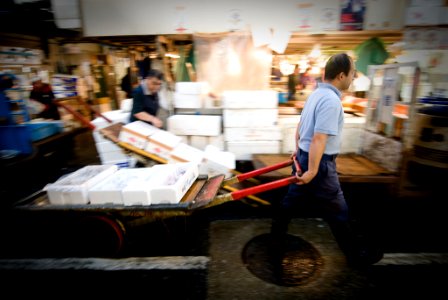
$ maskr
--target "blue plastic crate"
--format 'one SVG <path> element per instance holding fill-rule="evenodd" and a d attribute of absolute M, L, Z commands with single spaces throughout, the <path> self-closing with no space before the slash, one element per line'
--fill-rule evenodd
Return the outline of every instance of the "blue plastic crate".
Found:
<path fill-rule="evenodd" d="M 25 124 L 27 127 L 30 134 L 31 140 L 34 142 L 48 137 L 58 133 L 61 132 L 63 127 L 61 126 L 60 122 L 30 122 Z"/>
<path fill-rule="evenodd" d="M 288 101 L 288 93 L 284 92 L 279 92 L 278 95 L 279 103 L 287 103 Z"/>
<path fill-rule="evenodd" d="M 11 125 L 7 126 L 0 126 L 0 150 L 16 150 L 23 154 L 31 154 L 33 151 L 32 142 L 29 130 L 28 130 L 27 126 L 23 125 Z"/>

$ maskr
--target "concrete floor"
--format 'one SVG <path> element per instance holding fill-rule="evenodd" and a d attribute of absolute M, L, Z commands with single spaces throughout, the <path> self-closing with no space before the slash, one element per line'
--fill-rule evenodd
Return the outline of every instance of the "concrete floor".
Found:
<path fill-rule="evenodd" d="M 94 246 L 85 245 L 83 255 L 77 255 L 73 250 L 73 227 L 67 225 L 68 218 L 50 216 L 44 220 L 28 215 L 15 214 L 7 208 L 2 208 L 1 228 L 2 242 L 0 253 L 0 274 L 3 278 L 0 284 L 1 290 L 14 292 L 16 296 L 61 295 L 52 285 L 62 287 L 79 296 L 87 293 L 104 296 L 124 292 L 128 296 L 141 296 L 188 299 L 369 299 L 438 299 L 444 294 L 448 280 L 448 255 L 446 201 L 440 197 L 419 197 L 399 198 L 391 197 L 388 190 L 381 186 L 369 185 L 344 185 L 343 189 L 352 212 L 353 221 L 357 228 L 365 232 L 384 249 L 385 255 L 381 262 L 364 269 L 356 269 L 348 267 L 325 223 L 313 216 L 301 216 L 293 220 L 289 232 L 309 242 L 318 250 L 324 261 L 324 268 L 304 285 L 289 287 L 276 285 L 259 278 L 249 271 L 242 259 L 242 251 L 250 240 L 268 231 L 271 212 L 271 207 L 259 206 L 248 200 L 232 202 L 198 212 L 190 216 L 158 221 L 127 230 L 126 247 L 117 255 L 95 255 Z M 60 175 L 83 165 L 100 163 L 92 139 L 87 133 L 75 138 L 75 154 L 59 169 Z M 261 195 L 273 203 L 281 197 L 285 190 L 279 190 Z M 40 185 L 36 182 L 32 185 L 21 183 L 21 194 L 26 194 Z M 40 179 L 42 183 L 58 174 L 48 171 Z M 4 189 L 5 196 L 22 196 Z"/>

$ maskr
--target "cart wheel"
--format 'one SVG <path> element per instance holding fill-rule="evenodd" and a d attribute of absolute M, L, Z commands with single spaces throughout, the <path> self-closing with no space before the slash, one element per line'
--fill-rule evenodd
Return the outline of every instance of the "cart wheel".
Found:
<path fill-rule="evenodd" d="M 81 218 L 79 224 L 77 245 L 83 256 L 117 256 L 122 250 L 125 243 L 125 228 L 121 221 L 105 215 L 94 215 Z"/>

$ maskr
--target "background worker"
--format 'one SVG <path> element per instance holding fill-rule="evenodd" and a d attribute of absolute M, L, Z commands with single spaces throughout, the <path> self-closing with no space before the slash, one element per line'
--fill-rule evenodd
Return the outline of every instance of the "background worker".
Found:
<path fill-rule="evenodd" d="M 140 85 L 135 88 L 133 92 L 133 104 L 130 118 L 130 122 L 140 120 L 148 123 L 159 128 L 163 128 L 163 122 L 160 118 L 156 117 L 159 110 L 159 97 L 158 92 L 160 91 L 162 83 L 164 77 L 162 72 L 153 69 L 149 70 L 145 77 L 141 82 Z"/>
<path fill-rule="evenodd" d="M 287 83 L 288 89 L 288 100 L 295 100 L 296 87 L 298 83 L 299 77 L 299 65 L 295 65 L 293 73 L 289 74 L 288 77 L 288 85 Z"/>
<path fill-rule="evenodd" d="M 39 102 L 45 106 L 42 111 L 38 115 L 38 117 L 46 119 L 60 120 L 60 116 L 59 112 L 58 107 L 55 101 L 55 97 L 51 85 L 43 82 L 41 78 L 37 77 L 32 80 L 32 89 L 29 98 L 32 100 Z"/>
<path fill-rule="evenodd" d="M 310 67 L 308 67 L 304 72 L 299 74 L 298 78 L 298 82 L 296 88 L 298 90 L 302 90 L 306 89 L 313 90 L 316 88 L 317 84 L 316 79 L 312 76 L 311 72 L 312 68 Z"/>

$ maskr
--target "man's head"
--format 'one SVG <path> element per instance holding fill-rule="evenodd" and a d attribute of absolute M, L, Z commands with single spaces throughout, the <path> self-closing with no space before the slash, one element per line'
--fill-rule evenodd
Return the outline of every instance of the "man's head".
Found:
<path fill-rule="evenodd" d="M 41 78 L 37 76 L 35 78 L 34 76 L 31 80 L 33 86 L 36 87 L 40 87 L 42 84 L 43 83 Z"/>
<path fill-rule="evenodd" d="M 150 69 L 152 70 L 149 70 L 145 78 L 148 89 L 149 90 L 151 94 L 157 93 L 160 90 L 164 76 L 163 77 L 163 73 L 158 70 Z"/>
<path fill-rule="evenodd" d="M 332 84 L 340 90 L 344 90 L 348 89 L 355 77 L 356 69 L 353 61 L 351 57 L 344 53 L 340 53 L 342 54 L 337 54 L 330 57 L 326 64 L 324 74 L 324 80 Z"/>

